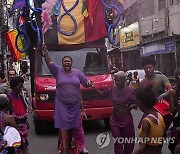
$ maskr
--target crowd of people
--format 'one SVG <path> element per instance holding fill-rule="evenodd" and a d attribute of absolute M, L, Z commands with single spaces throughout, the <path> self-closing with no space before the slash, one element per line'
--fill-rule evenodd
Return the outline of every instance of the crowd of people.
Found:
<path fill-rule="evenodd" d="M 88 80 L 83 73 L 76 69 L 72 69 L 72 63 L 73 61 L 71 57 L 65 56 L 62 60 L 62 68 L 54 64 L 50 59 L 46 45 L 44 44 L 42 47 L 42 54 L 49 69 L 56 79 L 57 86 L 56 90 L 55 109 L 55 127 L 59 128 L 62 141 L 62 153 L 65 154 L 67 153 L 67 148 L 73 148 L 77 145 L 74 144 L 73 137 L 74 128 L 80 126 L 78 122 L 80 121 L 80 84 L 86 87 L 90 87 L 94 89 L 99 95 L 105 96 L 111 98 L 113 105 L 113 112 L 110 118 L 111 131 L 114 138 L 122 137 L 133 138 L 135 137 L 135 133 L 133 119 L 131 112 L 132 109 L 136 109 L 138 107 L 144 114 L 139 124 L 140 128 L 139 136 L 142 138 L 164 137 L 171 121 L 170 120 L 168 124 L 164 122 L 162 115 L 155 110 L 153 106 L 159 101 L 166 99 L 169 101 L 169 113 L 174 117 L 178 109 L 178 101 L 177 90 L 174 89 L 165 75 L 155 74 L 155 60 L 151 57 L 147 57 L 142 60 L 142 66 L 146 74 L 144 79 L 140 82 L 138 78 L 138 73 L 134 71 L 133 77 L 129 80 L 129 84 L 126 85 L 126 75 L 124 71 L 119 71 L 113 74 L 114 83 L 115 83 L 113 87 L 104 91 L 99 90 L 93 82 Z M 153 153 L 158 154 L 162 153 L 161 151 L 163 143 L 158 143 L 152 144 L 149 142 L 140 144 L 138 149 L 134 150 L 134 143 L 123 143 L 114 142 L 114 154 L 128 154 L 135 153 L 133 154 L 146 153 L 148 154 Z M 72 115 L 75 120 L 69 126 L 67 123 L 72 120 Z M 76 108 L 77 110 L 73 109 Z"/>
<path fill-rule="evenodd" d="M 3 83 L 0 89 L 0 133 L 1 131 L 0 138 L 0 153 L 5 154 L 28 154 L 28 139 L 27 141 L 29 125 L 27 115 L 28 113 L 31 109 L 31 105 L 26 102 L 25 100 L 22 92 L 26 90 L 24 84 L 24 78 L 20 76 L 18 76 L 15 69 L 11 68 L 10 67 L 7 73 L 7 78 L 6 82 Z M 3 141 L 3 133 L 6 126 L 11 126 L 17 129 L 21 137 L 21 145 L 17 147 L 7 147 L 6 145 L 6 141 Z"/>
<path fill-rule="evenodd" d="M 162 150 L 163 142 L 151 142 L 151 138 L 162 138 L 168 135 L 175 138 L 175 142 L 169 145 L 169 150 L 174 154 L 180 153 L 180 103 L 179 99 L 180 89 L 180 70 L 179 68 L 175 70 L 175 78 L 177 84 L 173 87 L 166 76 L 161 74 L 154 74 L 156 62 L 152 57 L 147 57 L 143 58 L 141 63 L 146 75 L 142 81 L 139 81 L 138 72 L 134 72 L 133 76 L 130 78 L 128 84 L 126 81 L 126 75 L 124 71 L 119 71 L 113 75 L 114 83 L 113 87 L 106 90 L 102 91 L 96 87 L 96 84 L 91 81 L 80 71 L 72 67 L 73 59 L 69 56 L 63 57 L 61 61 L 62 67 L 58 66 L 52 62 L 45 44 L 42 44 L 42 54 L 50 71 L 56 80 L 55 111 L 54 127 L 59 129 L 59 143 L 58 154 L 68 154 L 68 149 L 75 149 L 79 143 L 78 149 L 80 154 L 89 153 L 85 147 L 85 137 L 82 122 L 82 115 L 86 118 L 80 86 L 81 85 L 87 88 L 91 88 L 99 95 L 108 97 L 112 100 L 113 106 L 113 111 L 110 120 L 111 131 L 114 139 L 121 138 L 135 138 L 135 128 L 133 120 L 133 114 L 131 114 L 131 110 L 139 108 L 143 113 L 143 116 L 139 124 L 139 138 L 142 138 L 142 141 L 136 149 L 134 149 L 135 142 L 125 143 L 114 142 L 114 154 L 162 154 Z M 28 112 L 31 108 L 31 105 L 26 103 L 23 97 L 22 92 L 24 88 L 24 80 L 21 76 L 17 76 L 16 71 L 12 68 L 7 71 L 8 76 L 7 80 L 2 85 L 0 89 L 0 153 L 4 154 L 11 153 L 9 154 L 19 153 L 28 154 L 28 139 L 27 141 L 29 125 L 27 116 Z M 21 137 L 21 146 L 13 148 L 6 146 L 7 142 L 3 140 L 3 132 L 6 126 L 12 126 L 17 129 Z M 161 102 L 165 98 L 169 103 L 169 114 L 174 117 L 172 121 L 165 122 L 164 117 L 154 107 L 157 102 Z"/>

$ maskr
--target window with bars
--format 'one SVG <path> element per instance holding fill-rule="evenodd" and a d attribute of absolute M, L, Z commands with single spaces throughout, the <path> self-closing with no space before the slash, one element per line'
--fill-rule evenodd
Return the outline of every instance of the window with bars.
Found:
<path fill-rule="evenodd" d="M 159 11 L 165 8 L 165 0 L 158 0 L 158 9 Z"/>
<path fill-rule="evenodd" d="M 175 0 L 170 0 L 170 5 L 173 5 Z"/>
<path fill-rule="evenodd" d="M 142 13 L 143 17 L 147 17 L 148 16 L 153 15 L 154 11 L 154 1 L 150 0 L 141 0 L 140 7 L 141 15 Z"/>
<path fill-rule="evenodd" d="M 180 3 L 180 0 L 170 0 L 170 5 L 175 5 Z"/>

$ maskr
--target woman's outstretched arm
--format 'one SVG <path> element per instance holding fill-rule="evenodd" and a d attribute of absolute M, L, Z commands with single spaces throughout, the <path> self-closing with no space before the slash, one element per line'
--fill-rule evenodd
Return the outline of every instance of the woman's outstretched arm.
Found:
<path fill-rule="evenodd" d="M 91 86 L 91 87 L 95 90 L 98 95 L 102 96 L 103 94 L 103 92 L 96 87 L 92 81 Z"/>
<path fill-rule="evenodd" d="M 41 51 L 42 49 L 42 54 L 44 58 L 47 65 L 48 67 L 50 65 L 51 61 L 48 50 L 46 44 L 42 44 Z"/>

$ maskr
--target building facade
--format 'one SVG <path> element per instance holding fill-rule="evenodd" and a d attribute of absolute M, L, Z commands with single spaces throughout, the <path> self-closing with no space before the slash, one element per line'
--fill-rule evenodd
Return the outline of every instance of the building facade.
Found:
<path fill-rule="evenodd" d="M 119 52 L 122 53 L 124 70 L 140 68 L 141 58 L 144 56 L 153 55 L 157 62 L 156 68 L 168 76 L 172 76 L 175 68 L 180 66 L 180 45 L 179 41 L 180 29 L 178 24 L 180 17 L 180 0 L 149 0 L 151 1 L 143 0 L 124 0 L 123 5 L 125 10 L 124 21 L 124 27 L 121 27 L 121 29 L 128 26 L 138 22 L 139 26 L 139 44 L 131 45 L 126 47 L 122 47 L 120 42 L 120 47 Z"/>

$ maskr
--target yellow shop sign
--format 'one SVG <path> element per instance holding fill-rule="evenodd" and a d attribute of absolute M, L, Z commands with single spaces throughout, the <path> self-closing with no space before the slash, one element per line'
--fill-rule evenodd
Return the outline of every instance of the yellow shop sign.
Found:
<path fill-rule="evenodd" d="M 127 27 L 121 29 L 120 32 L 120 47 L 122 48 L 126 47 L 130 47 L 136 45 L 140 43 L 139 36 L 139 26 L 137 21 L 136 23 L 134 23 L 130 25 Z"/>

